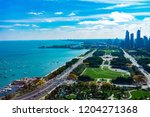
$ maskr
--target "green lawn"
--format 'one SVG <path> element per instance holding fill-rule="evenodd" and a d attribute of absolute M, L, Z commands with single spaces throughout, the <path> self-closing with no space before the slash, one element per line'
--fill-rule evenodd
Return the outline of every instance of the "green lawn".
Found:
<path fill-rule="evenodd" d="M 109 67 L 104 67 L 104 69 L 98 68 L 87 68 L 82 75 L 86 75 L 91 77 L 95 79 L 100 78 L 112 78 L 113 79 L 120 76 L 124 75 L 125 77 L 129 76 L 127 74 L 120 72 L 113 71 L 109 69 L 107 68 Z"/>
<path fill-rule="evenodd" d="M 106 54 L 110 54 L 112 51 L 113 50 L 103 50 Z"/>
<path fill-rule="evenodd" d="M 150 98 L 150 92 L 148 91 L 142 90 L 139 90 L 131 92 L 132 98 L 130 99 L 134 100 L 138 100 L 143 99 Z"/>
<path fill-rule="evenodd" d="M 105 49 L 107 50 L 102 50 L 107 54 L 109 54 L 113 52 L 119 52 L 117 50 Z"/>

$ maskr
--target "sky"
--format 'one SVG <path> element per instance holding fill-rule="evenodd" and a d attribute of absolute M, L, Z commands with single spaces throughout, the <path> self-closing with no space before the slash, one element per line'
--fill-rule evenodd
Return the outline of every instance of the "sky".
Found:
<path fill-rule="evenodd" d="M 135 33 L 138 29 L 142 29 L 142 36 L 147 35 L 145 36 L 150 36 L 150 0 L 0 0 L 0 40 L 28 40 L 51 39 L 111 39 L 118 38 L 123 39 L 125 36 L 125 30 L 129 30 L 130 32 Z"/>

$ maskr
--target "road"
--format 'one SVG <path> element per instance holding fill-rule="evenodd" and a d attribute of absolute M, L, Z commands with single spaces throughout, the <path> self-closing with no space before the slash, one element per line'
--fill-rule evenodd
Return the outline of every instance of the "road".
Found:
<path fill-rule="evenodd" d="M 70 67 L 68 68 L 63 72 L 54 78 L 46 82 L 44 86 L 42 86 L 39 88 L 31 92 L 19 97 L 15 98 L 17 100 L 32 100 L 39 99 L 49 93 L 57 87 L 64 83 L 67 79 L 67 76 L 78 66 L 83 63 L 83 60 L 88 59 L 86 58 L 91 57 L 96 50 L 94 50 L 88 54 L 84 57 L 80 59 L 80 60 Z"/>
<path fill-rule="evenodd" d="M 133 58 L 135 57 L 133 57 L 126 52 L 126 51 L 122 49 L 124 53 L 124 56 L 130 60 L 134 66 L 138 67 L 138 69 L 147 79 L 147 86 L 150 87 L 150 74 L 146 71 L 144 70 L 142 66 L 138 64 L 136 60 Z"/>

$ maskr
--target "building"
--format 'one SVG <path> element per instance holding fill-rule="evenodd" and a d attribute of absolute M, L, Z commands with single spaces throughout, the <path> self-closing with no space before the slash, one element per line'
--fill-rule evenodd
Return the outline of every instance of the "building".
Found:
<path fill-rule="evenodd" d="M 142 39 L 141 36 L 141 30 L 137 30 L 137 35 L 135 40 L 134 37 L 134 33 L 131 33 L 130 37 L 129 35 L 130 33 L 127 29 L 125 36 L 125 42 L 124 40 L 121 44 L 120 42 L 121 46 L 122 47 L 128 49 L 136 48 L 137 49 L 141 48 L 150 49 L 150 36 L 148 40 L 148 37 L 146 36 L 145 35 Z"/>
<path fill-rule="evenodd" d="M 141 48 L 142 46 L 141 31 L 142 30 L 138 30 L 137 33 L 136 44 L 136 48 Z"/>
<path fill-rule="evenodd" d="M 131 36 L 130 44 L 130 48 L 134 48 L 135 47 L 134 38 L 134 33 L 131 33 L 130 38 Z"/>
<path fill-rule="evenodd" d="M 145 48 L 149 48 L 149 41 L 147 36 L 144 36 L 143 39 L 143 47 Z"/>
<path fill-rule="evenodd" d="M 130 42 L 129 31 L 127 29 L 125 37 L 125 48 L 130 48 Z"/>

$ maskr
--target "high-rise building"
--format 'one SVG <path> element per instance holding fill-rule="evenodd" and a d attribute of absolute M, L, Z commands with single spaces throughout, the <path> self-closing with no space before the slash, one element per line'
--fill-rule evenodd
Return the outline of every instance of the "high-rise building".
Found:
<path fill-rule="evenodd" d="M 144 36 L 143 41 L 143 47 L 145 48 L 149 48 L 149 41 L 147 36 Z"/>
<path fill-rule="evenodd" d="M 132 34 L 129 36 L 129 32 L 127 29 L 125 36 L 125 41 L 122 43 L 121 44 L 122 47 L 128 49 L 136 48 L 137 49 L 141 48 L 150 49 L 150 36 L 148 40 L 148 37 L 146 36 L 145 35 L 142 39 L 141 36 L 141 30 L 137 30 L 137 36 L 135 40 L 134 35 L 134 33 L 130 33 Z"/>
<path fill-rule="evenodd" d="M 129 31 L 127 29 L 125 37 L 125 48 L 129 48 L 130 46 L 130 40 L 129 35 Z"/>
<path fill-rule="evenodd" d="M 131 40 L 130 41 L 130 48 L 134 48 L 135 47 L 134 40 L 134 34 L 133 32 L 130 36 Z"/>
<path fill-rule="evenodd" d="M 141 31 L 142 30 L 138 30 L 137 33 L 136 44 L 136 48 L 141 48 L 142 46 Z"/>

